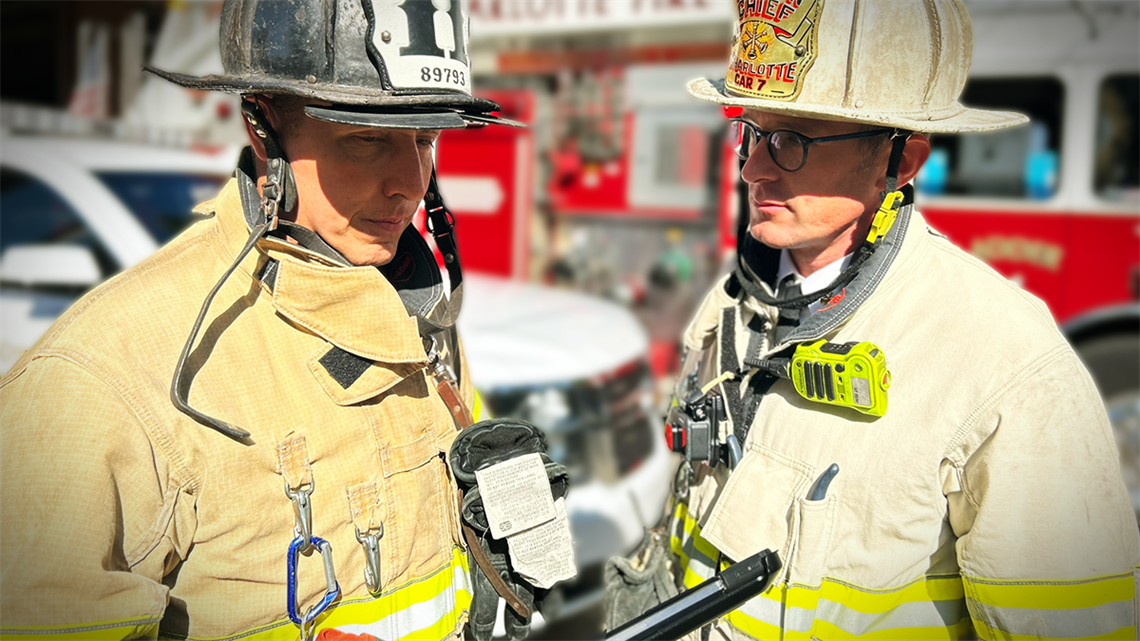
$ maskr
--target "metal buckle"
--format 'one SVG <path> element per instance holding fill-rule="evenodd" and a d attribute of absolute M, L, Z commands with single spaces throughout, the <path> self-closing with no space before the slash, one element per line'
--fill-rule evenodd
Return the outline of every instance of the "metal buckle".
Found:
<path fill-rule="evenodd" d="M 286 165 L 281 158 L 272 158 L 268 160 L 265 183 L 262 187 L 262 205 L 266 218 L 265 222 L 269 223 L 269 231 L 277 230 L 279 218 L 278 218 L 280 206 L 285 194 L 285 177 Z"/>
<path fill-rule="evenodd" d="M 380 541 L 384 534 L 384 526 L 381 522 L 376 530 L 370 530 L 366 533 L 362 533 L 357 527 L 355 533 L 356 538 L 361 545 L 364 551 L 366 563 L 364 571 L 367 588 L 373 596 L 378 596 L 381 592 L 381 585 L 382 579 L 381 568 Z"/>
<path fill-rule="evenodd" d="M 331 543 L 319 537 L 313 536 L 308 545 L 314 548 L 322 556 L 327 585 L 327 592 L 321 601 L 309 609 L 301 617 L 297 610 L 297 565 L 298 557 L 302 552 L 302 547 L 305 543 L 300 536 L 295 538 L 289 546 L 287 569 L 287 608 L 290 619 L 302 628 L 302 636 L 305 637 L 305 627 L 312 622 L 339 596 L 340 590 L 335 575 Z"/>
<path fill-rule="evenodd" d="M 290 486 L 287 480 L 285 484 L 285 492 L 292 502 L 295 514 L 295 536 L 304 543 L 302 552 L 308 552 L 312 544 L 312 540 L 317 540 L 312 535 L 312 507 L 310 498 L 315 488 L 315 478 L 307 486 L 303 485 L 294 491 Z"/>
<path fill-rule="evenodd" d="M 443 359 L 437 348 L 438 344 L 435 335 L 429 335 L 430 346 L 427 352 L 427 356 L 429 365 L 432 369 L 432 374 L 439 380 L 454 384 L 457 379 L 452 369 Z"/>

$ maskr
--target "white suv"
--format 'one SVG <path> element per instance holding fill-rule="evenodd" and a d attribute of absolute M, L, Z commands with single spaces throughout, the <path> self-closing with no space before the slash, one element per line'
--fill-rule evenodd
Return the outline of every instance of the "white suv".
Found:
<path fill-rule="evenodd" d="M 237 149 L 193 152 L 111 141 L 11 136 L 0 137 L 0 286 L 0 372 L 6 372 L 78 295 L 107 277 L 141 261 L 193 221 L 189 211 L 198 202 L 212 197 L 226 180 L 236 162 Z"/>

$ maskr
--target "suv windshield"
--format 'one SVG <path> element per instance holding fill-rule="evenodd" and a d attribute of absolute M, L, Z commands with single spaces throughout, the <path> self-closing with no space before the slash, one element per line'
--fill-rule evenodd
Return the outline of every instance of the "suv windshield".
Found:
<path fill-rule="evenodd" d="M 218 176 L 152 172 L 99 172 L 95 175 L 130 209 L 158 243 L 163 244 L 195 221 L 191 211 L 195 205 L 214 197 L 227 178 Z"/>

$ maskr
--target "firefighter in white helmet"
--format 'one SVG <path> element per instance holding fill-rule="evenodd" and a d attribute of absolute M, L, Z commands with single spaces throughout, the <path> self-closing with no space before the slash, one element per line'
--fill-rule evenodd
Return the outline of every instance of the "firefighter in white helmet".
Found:
<path fill-rule="evenodd" d="M 966 108 L 957 102 L 969 67 L 972 43 L 969 18 L 961 1 L 741 0 L 725 80 L 693 80 L 688 92 L 732 111 L 740 137 L 742 210 L 736 268 L 711 290 L 682 338 L 687 354 L 670 426 L 686 459 L 679 472 L 668 527 L 676 579 L 691 588 L 718 570 L 767 548 L 778 551 L 784 566 L 767 590 L 705 629 L 700 638 L 782 639 L 885 638 L 1136 638 L 1138 530 L 1121 476 L 1112 430 L 1094 384 L 1043 304 L 931 230 L 913 205 L 911 182 L 931 152 L 928 134 L 987 131 L 1025 123 L 1023 115 Z M 725 409 L 706 453 L 694 444 L 695 426 L 714 396 Z M 645 603 L 645 595 L 609 595 L 611 626 L 637 613 L 621 604 Z M 620 579 L 611 566 L 611 585 L 653 584 L 642 577 Z"/>
<path fill-rule="evenodd" d="M 320 638 L 440 639 L 461 637 L 473 607 L 478 636 L 488 637 L 498 596 L 465 550 L 457 483 L 447 456 L 458 431 L 480 415 L 454 329 L 463 283 L 451 223 L 434 181 L 433 149 L 441 130 L 504 122 L 495 104 L 472 96 L 466 49 L 466 21 L 459 4 L 423 0 L 228 0 L 223 7 L 220 38 L 225 75 L 200 77 L 150 70 L 185 87 L 241 93 L 250 142 L 229 185 L 196 211 L 206 217 L 149 259 L 81 298 L 3 378 L 0 484 L 0 634 L 86 638 L 186 637 L 219 639 Z M 498 422 L 473 432 L 501 461 L 518 449 L 541 454 L 542 436 L 527 426 Z M 507 631 L 522 637 L 537 591 L 517 583 L 499 555 L 488 572 L 519 593 Z M 450 278 L 444 281 L 429 246 L 410 223 L 422 200 Z M 549 463 L 546 470 L 564 494 L 566 472 Z M 483 459 L 463 463 L 473 473 Z"/>

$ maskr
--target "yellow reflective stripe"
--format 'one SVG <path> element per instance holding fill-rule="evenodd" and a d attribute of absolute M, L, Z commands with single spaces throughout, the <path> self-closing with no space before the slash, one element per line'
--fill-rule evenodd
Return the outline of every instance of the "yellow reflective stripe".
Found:
<path fill-rule="evenodd" d="M 394 638 L 443 639 L 457 628 L 463 612 L 469 610 L 472 597 L 469 582 L 469 567 L 467 554 L 461 548 L 453 548 L 451 564 L 424 578 L 406 584 L 376 598 L 365 598 L 342 603 L 318 619 L 318 629 L 338 628 L 345 626 L 372 628 L 379 627 L 392 627 L 391 619 L 414 619 L 410 621 L 401 620 L 396 625 L 397 630 L 383 634 L 380 638 L 391 639 L 393 634 L 404 634 Z M 448 603 L 441 603 L 444 598 Z"/>
<path fill-rule="evenodd" d="M 923 576 L 903 586 L 873 589 L 825 576 L 819 586 L 775 585 L 726 616 L 730 626 L 756 639 L 808 640 L 812 637 L 829 638 L 910 639 L 916 638 L 955 639 L 973 636 L 974 632 L 965 603 L 965 592 L 961 577 L 954 575 Z M 690 589 L 711 576 L 718 551 L 700 535 L 701 529 L 684 504 L 678 504 L 673 515 L 681 527 L 671 531 L 671 547 L 682 563 L 684 584 Z"/>
<path fill-rule="evenodd" d="M 684 532 L 691 541 L 694 548 L 706 558 L 710 567 L 714 566 L 716 560 L 719 556 L 719 551 L 710 543 L 700 536 L 701 529 L 695 520 L 688 515 L 687 506 L 682 503 L 677 507 L 676 517 L 684 523 Z M 680 555 L 686 555 L 683 551 L 683 542 L 672 536 L 671 542 L 674 552 Z"/>
<path fill-rule="evenodd" d="M 1063 610 L 1093 607 L 1116 601 L 1127 601 L 1134 598 L 1136 589 L 1133 573 L 1071 581 L 1021 581 L 984 579 L 963 574 L 963 579 L 969 586 L 970 598 L 988 606 Z"/>
<path fill-rule="evenodd" d="M 969 635 L 971 628 L 962 599 L 960 583 L 956 577 L 929 577 L 898 588 L 869 590 L 825 578 L 822 588 L 775 586 L 744 604 L 728 617 L 730 624 L 751 636 L 758 638 L 779 638 L 779 627 L 764 620 L 779 621 L 782 617 L 784 628 L 782 637 L 786 639 L 829 638 L 837 636 L 845 638 L 864 637 L 890 639 L 926 638 L 953 639 Z M 936 601 L 941 600 L 948 611 L 961 609 L 961 619 L 953 625 L 920 625 L 926 621 L 941 622 Z"/>
<path fill-rule="evenodd" d="M 416 612 L 413 616 L 417 625 L 412 629 L 401 629 L 402 638 L 412 638 L 425 641 L 445 638 L 462 623 L 464 612 L 468 611 L 472 600 L 468 556 L 462 548 L 454 547 L 451 561 L 426 577 L 418 578 L 391 589 L 379 597 L 369 596 L 338 601 L 317 619 L 318 630 L 348 627 L 353 632 L 401 615 L 418 606 L 432 613 Z M 295 641 L 299 633 L 299 627 L 287 618 L 263 626 L 223 637 L 190 637 L 197 641 L 225 641 L 235 639 L 246 641 Z M 284 606 L 284 592 L 281 600 Z"/>
<path fill-rule="evenodd" d="M 472 411 L 473 420 L 476 422 L 493 418 L 487 410 L 479 391 L 475 390 Z"/>
<path fill-rule="evenodd" d="M 980 637 L 988 639 L 1009 639 L 1038 638 L 1043 630 L 1058 638 L 1136 639 L 1133 607 L 1136 587 L 1131 573 L 1066 581 L 996 580 L 965 576 L 966 593 L 971 605 L 971 613 Z"/>
<path fill-rule="evenodd" d="M 815 603 L 821 599 L 840 604 L 847 608 L 863 613 L 884 613 L 894 609 L 905 603 L 961 600 L 965 597 L 962 581 L 958 575 L 933 575 L 919 578 L 909 584 L 900 587 L 883 589 L 871 589 L 825 577 L 819 590 L 812 590 L 815 594 L 805 594 L 808 590 L 794 590 L 789 602 L 791 607 L 815 608 Z"/>
<path fill-rule="evenodd" d="M 123 619 L 79 625 L 61 626 L 33 626 L 0 628 L 0 639 L 66 639 L 82 641 L 87 640 L 95 641 L 114 638 L 157 638 L 161 616 L 155 616 L 141 619 Z"/>
<path fill-rule="evenodd" d="M 670 544 L 673 553 L 678 557 L 683 573 L 682 580 L 686 588 L 693 588 L 713 576 L 714 560 L 719 554 L 715 547 L 700 536 L 700 528 L 696 521 L 688 516 L 687 505 L 679 502 L 674 515 L 677 522 L 682 525 L 683 538 L 671 533 Z M 706 575 L 702 575 L 698 570 L 705 570 Z"/>

